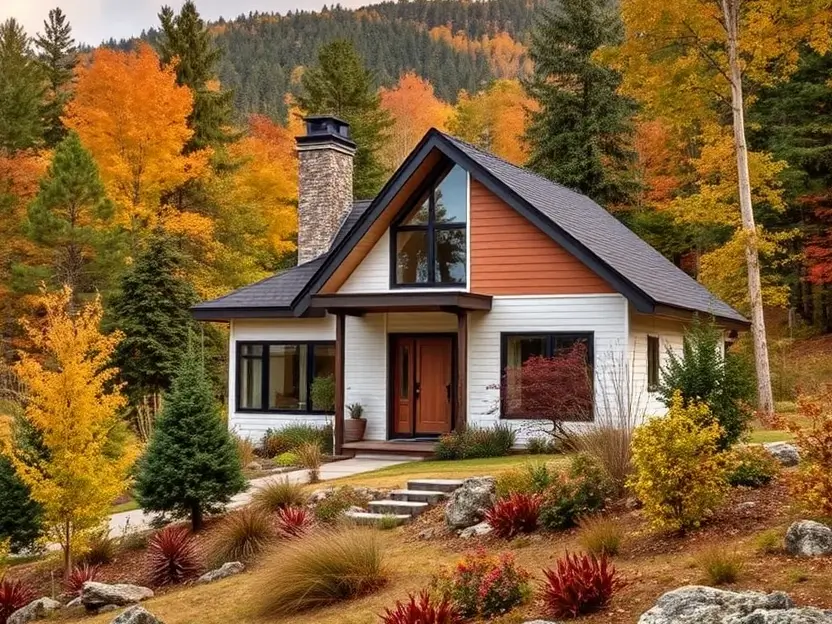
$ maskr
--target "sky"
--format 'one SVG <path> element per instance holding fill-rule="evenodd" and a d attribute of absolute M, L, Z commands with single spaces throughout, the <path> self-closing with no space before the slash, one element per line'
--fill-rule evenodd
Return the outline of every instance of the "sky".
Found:
<path fill-rule="evenodd" d="M 76 42 L 94 45 L 110 38 L 120 39 L 138 35 L 145 29 L 158 25 L 157 15 L 162 5 L 168 4 L 177 10 L 185 0 L 0 0 L 0 22 L 12 16 L 21 22 L 30 36 L 43 31 L 43 21 L 47 16 L 49 10 L 58 6 L 66 13 L 71 24 Z M 222 16 L 228 19 L 253 11 L 286 13 L 290 10 L 318 10 L 325 4 L 333 5 L 339 3 L 347 8 L 371 4 L 373 0 L 341 0 L 337 2 L 322 0 L 196 0 L 197 8 L 205 19 L 214 20 Z"/>

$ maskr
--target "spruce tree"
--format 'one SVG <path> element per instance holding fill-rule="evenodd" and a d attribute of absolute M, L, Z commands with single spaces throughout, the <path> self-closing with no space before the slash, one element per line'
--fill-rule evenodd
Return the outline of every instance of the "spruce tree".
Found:
<path fill-rule="evenodd" d="M 114 355 L 115 365 L 121 370 L 121 378 L 127 385 L 127 392 L 133 406 L 146 402 L 154 415 L 158 410 L 161 394 L 169 388 L 181 358 L 187 349 L 190 331 L 194 324 L 189 308 L 199 300 L 184 272 L 184 258 L 170 238 L 157 231 L 149 240 L 144 250 L 120 280 L 120 288 L 112 298 L 110 308 L 110 323 L 123 332 L 124 338 L 118 346 Z"/>
<path fill-rule="evenodd" d="M 143 509 L 168 513 L 175 517 L 190 517 L 193 530 L 201 529 L 204 514 L 220 511 L 229 501 L 233 495 L 243 490 L 246 485 L 235 444 L 223 422 L 199 357 L 190 349 L 179 367 L 170 392 L 166 396 L 163 409 L 157 422 L 146 453 L 140 462 L 136 486 L 137 498 Z"/>
<path fill-rule="evenodd" d="M 194 108 L 189 119 L 189 125 L 194 131 L 194 135 L 186 147 L 186 152 L 227 142 L 233 138 L 227 129 L 231 121 L 233 92 L 217 88 L 217 65 L 221 57 L 221 51 L 215 44 L 214 39 L 192 1 L 186 0 L 177 16 L 169 6 L 164 6 L 159 14 L 162 28 L 158 48 L 161 61 L 166 64 L 176 61 L 177 84 L 190 88 L 194 95 Z"/>
<path fill-rule="evenodd" d="M 12 552 L 16 552 L 32 548 L 42 533 L 41 506 L 31 499 L 29 489 L 18 477 L 12 464 L 7 458 L 0 453 L 0 542 L 9 539 Z"/>
<path fill-rule="evenodd" d="M 387 174 L 379 156 L 379 150 L 392 123 L 389 113 L 381 107 L 380 97 L 375 86 L 371 72 L 366 68 L 353 43 L 346 40 L 336 40 L 320 48 L 318 54 L 318 65 L 305 71 L 301 79 L 302 93 L 298 99 L 302 109 L 311 114 L 327 114 L 334 115 L 350 123 L 352 138 L 357 146 L 354 167 L 354 194 L 356 198 L 373 198 L 383 185 Z"/>
<path fill-rule="evenodd" d="M 44 108 L 45 138 L 47 145 L 54 146 L 65 136 L 66 130 L 60 118 L 69 97 L 69 87 L 73 77 L 73 71 L 78 62 L 76 46 L 71 34 L 72 29 L 60 7 L 49 11 L 48 21 L 44 21 L 44 33 L 36 35 L 35 44 L 39 51 L 39 60 L 48 83 L 47 99 Z"/>
<path fill-rule="evenodd" d="M 53 260 L 50 272 L 53 281 L 58 285 L 67 284 L 72 288 L 74 296 L 106 289 L 104 284 L 106 263 L 102 263 L 105 247 L 114 245 L 114 240 L 108 236 L 106 230 L 113 212 L 93 157 L 82 145 L 74 131 L 59 143 L 46 175 L 41 179 L 39 192 L 28 211 L 27 234 L 32 240 L 50 249 Z"/>
<path fill-rule="evenodd" d="M 31 148 L 42 142 L 43 134 L 42 106 L 44 95 L 42 71 L 32 52 L 29 38 L 20 24 L 13 17 L 0 24 L 0 149 L 15 151 Z"/>
<path fill-rule="evenodd" d="M 527 93 L 539 103 L 539 110 L 531 113 L 526 135 L 530 148 L 529 167 L 543 176 L 583 193 L 604 205 L 622 205 L 629 201 L 637 187 L 632 173 L 635 155 L 631 145 L 634 105 L 631 100 L 618 94 L 620 75 L 613 69 L 599 65 L 592 57 L 601 46 L 617 44 L 624 33 L 614 0 L 563 0 L 555 6 L 543 8 L 531 39 L 529 55 L 534 63 L 534 73 L 526 83 Z"/>

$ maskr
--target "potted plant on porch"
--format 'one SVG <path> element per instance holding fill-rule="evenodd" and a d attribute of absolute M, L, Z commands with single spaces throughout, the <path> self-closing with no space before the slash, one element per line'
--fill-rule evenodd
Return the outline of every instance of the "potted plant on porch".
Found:
<path fill-rule="evenodd" d="M 345 420 L 344 425 L 344 442 L 357 442 L 363 439 L 366 429 L 367 421 L 363 417 L 364 407 L 359 403 L 352 403 L 346 407 L 349 414 L 349 419 Z"/>

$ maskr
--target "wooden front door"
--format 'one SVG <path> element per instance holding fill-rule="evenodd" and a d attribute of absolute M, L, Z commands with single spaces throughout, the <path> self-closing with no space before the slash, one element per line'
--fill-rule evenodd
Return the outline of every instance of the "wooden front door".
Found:
<path fill-rule="evenodd" d="M 392 380 L 393 398 L 392 405 L 393 437 L 410 437 L 435 436 L 451 431 L 455 389 L 453 359 L 453 338 L 449 336 L 404 337 L 398 336 L 392 340 Z"/>

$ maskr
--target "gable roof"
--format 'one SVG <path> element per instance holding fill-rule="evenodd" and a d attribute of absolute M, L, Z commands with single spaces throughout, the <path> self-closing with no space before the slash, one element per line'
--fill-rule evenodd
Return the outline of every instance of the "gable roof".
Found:
<path fill-rule="evenodd" d="M 357 202 L 345 220 L 328 253 L 312 261 L 216 300 L 195 306 L 194 312 L 197 318 L 209 319 L 212 310 L 215 318 L 286 316 L 300 316 L 307 313 L 311 299 L 326 282 L 428 155 L 438 149 L 447 159 L 463 166 L 475 178 L 608 282 L 628 299 L 639 312 L 647 313 L 680 311 L 704 313 L 735 324 L 748 325 L 747 319 L 669 261 L 590 198 L 483 151 L 463 141 L 432 129 L 423 138 L 372 202 Z"/>

